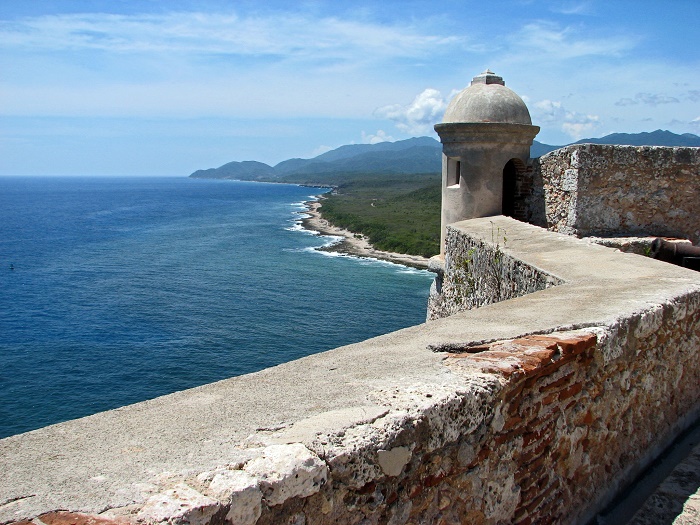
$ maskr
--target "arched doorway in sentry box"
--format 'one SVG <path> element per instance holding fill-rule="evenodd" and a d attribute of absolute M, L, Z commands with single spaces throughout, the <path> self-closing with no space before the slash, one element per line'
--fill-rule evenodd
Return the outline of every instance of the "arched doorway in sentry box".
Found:
<path fill-rule="evenodd" d="M 526 212 L 526 207 L 524 201 L 530 190 L 527 179 L 527 168 L 521 159 L 513 158 L 508 161 L 503 169 L 502 208 L 502 215 L 508 216 L 523 221 L 527 221 Z"/>

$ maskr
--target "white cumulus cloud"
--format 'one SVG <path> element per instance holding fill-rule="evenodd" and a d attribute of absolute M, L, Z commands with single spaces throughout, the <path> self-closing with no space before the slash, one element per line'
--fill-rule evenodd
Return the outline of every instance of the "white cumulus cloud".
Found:
<path fill-rule="evenodd" d="M 415 97 L 411 103 L 407 105 L 395 104 L 378 108 L 375 112 L 375 116 L 388 119 L 393 121 L 399 130 L 405 133 L 415 135 L 428 133 L 433 130 L 433 125 L 440 122 L 447 105 L 446 100 L 438 90 L 429 87 Z"/>
<path fill-rule="evenodd" d="M 583 138 L 587 134 L 595 130 L 601 122 L 597 115 L 584 114 L 566 109 L 559 101 L 554 101 L 545 99 L 534 104 L 534 115 L 536 120 L 549 124 L 558 125 L 562 131 L 571 137 L 576 140 Z"/>
<path fill-rule="evenodd" d="M 309 158 L 313 158 L 334 149 L 333 147 L 325 145 L 319 145 L 318 147 L 313 150 Z"/>
<path fill-rule="evenodd" d="M 368 134 L 362 131 L 362 143 L 369 144 L 376 144 L 382 142 L 392 142 L 396 140 L 394 137 L 390 136 L 383 130 L 379 129 L 375 134 Z"/>

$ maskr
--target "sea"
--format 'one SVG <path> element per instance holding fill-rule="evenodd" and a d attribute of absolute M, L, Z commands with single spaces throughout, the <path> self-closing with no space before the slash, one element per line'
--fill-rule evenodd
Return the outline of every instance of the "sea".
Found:
<path fill-rule="evenodd" d="M 182 178 L 0 177 L 0 438 L 258 370 L 423 322 L 432 274 L 400 265 L 316 249 L 339 240 L 302 229 L 303 203 L 328 190 L 280 184 Z"/>

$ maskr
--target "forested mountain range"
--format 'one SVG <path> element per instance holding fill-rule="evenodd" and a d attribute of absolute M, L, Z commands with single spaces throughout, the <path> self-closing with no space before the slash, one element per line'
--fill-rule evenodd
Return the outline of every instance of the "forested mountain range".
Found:
<path fill-rule="evenodd" d="M 432 173 L 441 171 L 441 145 L 437 140 L 427 137 L 420 137 L 394 142 L 383 142 L 375 144 L 360 144 L 343 146 L 310 159 L 295 158 L 283 161 L 273 167 L 263 163 L 253 161 L 231 162 L 217 168 L 196 171 L 190 176 L 197 178 L 214 178 L 290 182 L 297 182 L 300 177 L 304 179 L 315 176 L 345 173 L 374 173 L 378 174 L 417 173 Z"/>
<path fill-rule="evenodd" d="M 189 176 L 196 178 L 210 178 L 261 181 L 294 182 L 323 182 L 327 177 L 330 184 L 338 175 L 359 174 L 403 174 L 436 173 L 441 172 L 441 142 L 429 137 L 420 137 L 393 142 L 383 142 L 375 144 L 359 144 L 345 145 L 310 159 L 295 158 L 283 161 L 273 167 L 258 161 L 230 162 L 217 168 L 198 170 Z M 599 138 L 588 138 L 575 142 L 575 145 L 585 143 L 666 146 L 685 146 L 700 147 L 700 137 L 692 134 L 679 135 L 669 131 L 658 130 L 636 134 L 616 133 Z M 537 157 L 561 147 L 541 143 L 535 140 L 531 149 L 531 157 Z"/>

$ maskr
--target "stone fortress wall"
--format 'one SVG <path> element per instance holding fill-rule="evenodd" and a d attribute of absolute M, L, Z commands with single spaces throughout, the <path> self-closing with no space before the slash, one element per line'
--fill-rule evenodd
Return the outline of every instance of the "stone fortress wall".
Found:
<path fill-rule="evenodd" d="M 664 237 L 700 244 L 700 148 L 583 144 L 568 146 L 532 160 L 529 167 L 518 172 L 515 213 L 517 219 L 557 232 L 590 239 L 597 243 L 650 255 L 652 239 Z M 489 243 L 455 233 L 453 228 L 447 227 L 445 257 L 433 261 L 432 269 L 438 276 L 431 292 L 428 309 L 428 320 L 540 290 L 560 283 L 557 278 L 537 268 L 528 267 L 518 260 L 510 258 L 504 250 L 507 245 L 508 232 L 493 225 Z"/>
<path fill-rule="evenodd" d="M 531 172 L 522 175 L 529 180 L 523 183 L 529 192 L 521 196 L 524 206 L 527 210 L 525 220 L 552 230 L 581 237 L 628 235 L 665 236 L 688 239 L 697 245 L 700 241 L 700 149 L 688 147 L 621 146 L 615 145 L 581 144 L 562 148 L 534 160 Z"/>
<path fill-rule="evenodd" d="M 508 232 L 492 221 L 490 239 L 483 240 L 473 236 L 465 235 L 451 225 L 447 227 L 445 258 L 436 265 L 431 260 L 431 270 L 436 273 L 436 278 L 432 286 L 428 300 L 427 319 L 432 320 L 448 316 L 455 313 L 518 297 L 564 283 L 561 279 L 537 267 L 530 265 L 511 255 L 506 248 L 508 244 Z"/>
<path fill-rule="evenodd" d="M 700 390 L 700 273 L 594 244 L 500 216 L 459 222 L 450 227 L 451 244 L 482 246 L 510 261 L 519 261 L 518 276 L 535 275 L 546 287 L 533 293 L 463 311 L 414 327 L 259 372 L 0 440 L 0 524 L 34 519 L 34 525 L 131 523 L 260 524 L 586 523 L 698 414 Z M 445 275 L 467 254 L 467 250 L 447 261 Z M 504 244 L 492 235 L 494 230 L 506 233 Z"/>
<path fill-rule="evenodd" d="M 700 414 L 700 272 L 591 243 L 573 236 L 638 234 L 698 236 L 698 149 L 685 148 L 632 148 L 583 145 L 564 148 L 527 165 L 525 144 L 536 132 L 523 101 L 496 75 L 486 70 L 448 106 L 444 123 L 435 127 L 444 143 L 442 234 L 445 252 L 433 262 L 438 276 L 429 301 L 430 322 L 257 372 L 0 440 L 0 525 L 97 525 L 155 523 L 202 525 L 421 524 L 586 524 Z M 534 224 L 497 214 L 507 206 L 514 216 Z"/>

